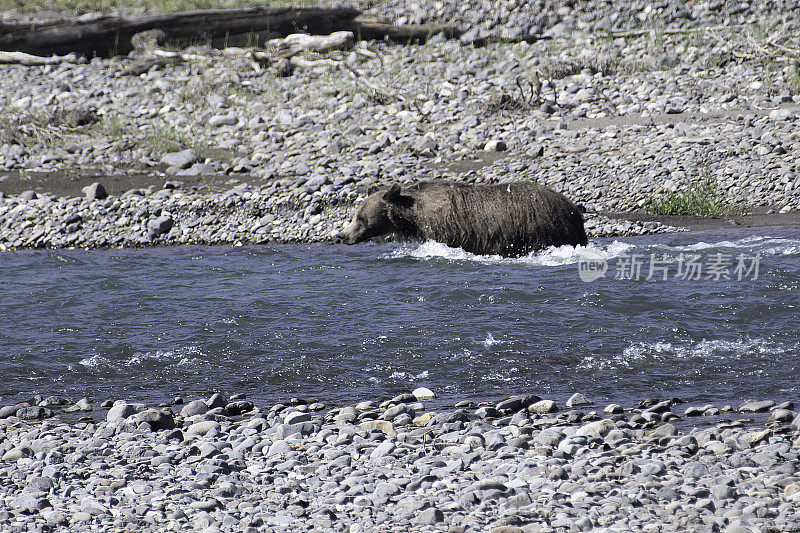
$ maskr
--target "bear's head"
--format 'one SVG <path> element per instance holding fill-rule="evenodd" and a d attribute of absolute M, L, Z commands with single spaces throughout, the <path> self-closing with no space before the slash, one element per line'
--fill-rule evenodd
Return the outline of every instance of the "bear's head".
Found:
<path fill-rule="evenodd" d="M 398 229 L 395 221 L 398 210 L 402 208 L 403 198 L 399 185 L 393 184 L 388 190 L 376 192 L 368 197 L 358 209 L 350 222 L 336 237 L 346 244 L 354 244 L 366 241 L 373 238 L 388 235 Z"/>

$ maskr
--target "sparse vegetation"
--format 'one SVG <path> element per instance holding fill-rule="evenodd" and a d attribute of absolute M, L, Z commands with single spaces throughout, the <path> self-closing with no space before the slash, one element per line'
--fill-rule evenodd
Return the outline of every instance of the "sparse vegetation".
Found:
<path fill-rule="evenodd" d="M 146 143 L 152 151 L 164 153 L 180 151 L 192 145 L 192 141 L 185 132 L 178 129 L 167 123 L 163 121 L 155 121 L 152 126 L 152 133 L 146 137 Z"/>
<path fill-rule="evenodd" d="M 790 64 L 789 69 L 789 81 L 790 91 L 792 95 L 796 95 L 800 94 L 800 65 L 796 60 Z"/>
<path fill-rule="evenodd" d="M 717 218 L 745 214 L 745 207 L 728 202 L 716 182 L 706 168 L 699 177 L 689 183 L 685 188 L 675 191 L 670 191 L 655 199 L 650 200 L 646 208 L 651 213 L 661 215 L 679 215 Z"/>
<path fill-rule="evenodd" d="M 64 133 L 63 128 L 59 127 L 56 114 L 51 115 L 39 109 L 20 113 L 13 112 L 0 116 L 0 142 L 12 142 L 27 146 L 32 146 L 38 144 L 45 146 L 52 146 L 62 139 Z"/>
<path fill-rule="evenodd" d="M 105 116 L 104 120 L 100 124 L 101 130 L 107 135 L 118 141 L 122 140 L 125 133 L 129 128 L 126 120 L 121 116 L 117 114 L 110 114 Z"/>

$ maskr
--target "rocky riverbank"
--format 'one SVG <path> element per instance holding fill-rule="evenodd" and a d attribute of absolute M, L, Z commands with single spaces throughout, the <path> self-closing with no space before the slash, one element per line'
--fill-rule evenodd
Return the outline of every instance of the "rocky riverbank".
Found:
<path fill-rule="evenodd" d="M 542 41 L 497 42 L 478 48 L 469 37 L 451 41 L 437 35 L 424 44 L 358 42 L 353 50 L 332 52 L 310 59 L 324 61 L 288 70 L 255 63 L 243 51 L 196 48 L 187 62 L 163 62 L 140 74 L 130 70 L 132 58 L 91 59 L 37 67 L 0 65 L 0 193 L 1 246 L 5 247 L 124 246 L 166 243 L 307 242 L 326 240 L 343 224 L 354 202 L 372 188 L 431 179 L 480 183 L 529 179 L 554 187 L 587 208 L 592 235 L 631 235 L 665 230 L 656 224 L 614 223 L 594 215 L 600 211 L 637 212 L 668 192 L 685 190 L 700 180 L 712 180 L 715 199 L 758 214 L 798 210 L 796 153 L 800 145 L 796 126 L 800 71 L 792 52 L 799 49 L 796 8 L 790 6 L 774 16 L 748 4 L 727 15 L 709 4 L 682 10 L 633 8 L 623 16 L 611 6 L 585 10 L 547 4 L 515 3 L 515 17 L 499 23 L 495 11 L 476 3 L 482 22 L 457 19 L 463 26 L 502 34 L 532 10 L 543 10 L 543 20 L 504 37 L 512 40 L 537 29 Z M 47 175 L 82 184 L 114 176 L 117 183 L 110 199 L 88 201 L 76 186 L 66 195 L 39 183 Z M 398 22 L 417 20 L 415 8 L 404 3 L 381 3 L 368 13 Z M 424 19 L 434 22 L 452 18 L 433 5 Z"/>
<path fill-rule="evenodd" d="M 534 396 L 520 396 L 489 404 L 458 403 L 455 407 L 428 410 L 433 392 L 419 389 L 385 401 L 367 401 L 339 408 L 301 399 L 260 407 L 237 395 L 229 399 L 218 394 L 182 405 L 181 399 L 156 407 L 119 401 L 95 405 L 85 398 L 74 404 L 55 398 L 37 398 L 29 403 L 0 408 L 0 520 L 7 531 L 80 530 L 187 531 L 369 531 L 379 528 L 391 531 L 610 531 L 787 531 L 797 526 L 800 479 L 797 472 L 799 419 L 790 402 L 748 401 L 735 408 L 679 405 L 673 400 L 645 400 L 632 409 L 614 405 L 596 407 L 580 393 L 571 397 L 563 408 Z"/>
<path fill-rule="evenodd" d="M 166 188 L 155 191 L 151 189 L 132 189 L 121 196 L 98 199 L 56 197 L 29 191 L 0 203 L 0 250 L 31 248 L 64 248 L 133 247 L 166 244 L 242 245 L 247 244 L 313 242 L 330 241 L 350 216 L 351 204 L 336 196 L 283 193 L 275 186 L 252 188 L 243 183 L 221 193 L 201 193 L 196 190 L 183 190 L 173 183 L 168 183 Z M 587 229 L 591 236 L 636 235 L 665 231 L 671 228 L 658 222 L 615 220 L 594 213 L 587 222 Z M 89 193 L 94 197 L 97 186 Z"/>

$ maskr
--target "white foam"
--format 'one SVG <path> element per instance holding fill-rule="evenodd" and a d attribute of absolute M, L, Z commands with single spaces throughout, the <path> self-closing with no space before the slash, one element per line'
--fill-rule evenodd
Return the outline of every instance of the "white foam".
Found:
<path fill-rule="evenodd" d="M 588 356 L 584 358 L 579 366 L 585 369 L 598 369 L 620 367 L 632 368 L 643 362 L 666 363 L 677 360 L 690 361 L 696 359 L 719 361 L 728 361 L 743 358 L 780 355 L 790 351 L 796 351 L 798 347 L 797 343 L 787 346 L 771 340 L 756 338 L 749 338 L 738 340 L 702 340 L 697 342 L 676 344 L 668 342 L 635 343 L 625 348 L 622 353 L 616 356 L 600 360 L 594 356 Z"/>
<path fill-rule="evenodd" d="M 663 248 L 679 252 L 684 251 L 703 251 L 713 249 L 729 249 L 747 251 L 751 253 L 759 253 L 762 255 L 791 255 L 800 253 L 800 240 L 796 239 L 781 238 L 777 238 L 769 236 L 749 236 L 744 238 L 735 240 L 724 240 L 716 242 L 706 242 L 702 241 L 689 245 L 673 246 L 657 245 L 658 248 Z"/>
<path fill-rule="evenodd" d="M 181 366 L 192 364 L 197 361 L 197 356 L 203 354 L 197 347 L 188 347 L 188 348 L 176 350 L 157 350 L 149 352 L 137 352 L 130 357 L 117 363 L 109 358 L 98 354 L 80 360 L 79 364 L 88 369 L 105 369 L 127 367 L 136 367 L 143 363 L 152 361 L 172 363 Z"/>
<path fill-rule="evenodd" d="M 413 381 L 415 380 L 428 378 L 429 374 L 427 370 L 415 375 L 411 372 L 401 371 L 395 371 L 390 375 L 390 379 L 395 380 Z"/>
<path fill-rule="evenodd" d="M 580 245 L 576 246 L 567 245 L 547 248 L 519 258 L 508 258 L 497 255 L 477 255 L 466 251 L 460 248 L 453 248 L 438 242 L 430 240 L 418 245 L 402 245 L 387 256 L 391 258 L 411 258 L 424 260 L 435 259 L 443 259 L 453 261 L 467 261 L 484 263 L 499 264 L 542 266 L 559 266 L 577 263 L 582 251 L 591 250 L 606 260 L 623 255 L 632 249 L 635 245 L 615 240 L 608 244 L 589 243 L 586 247 Z"/>
<path fill-rule="evenodd" d="M 108 365 L 111 362 L 106 358 L 96 354 L 90 357 L 85 358 L 80 360 L 79 364 L 87 368 L 96 368 L 96 367 Z M 70 370 L 72 369 L 70 364 Z"/>
<path fill-rule="evenodd" d="M 485 340 L 481 342 L 487 348 L 497 344 L 501 344 L 504 342 L 494 339 L 494 338 L 491 333 L 488 333 Z"/>

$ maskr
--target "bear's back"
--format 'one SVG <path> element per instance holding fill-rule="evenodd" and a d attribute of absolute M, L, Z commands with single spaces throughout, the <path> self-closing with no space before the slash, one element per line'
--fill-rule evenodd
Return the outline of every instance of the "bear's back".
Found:
<path fill-rule="evenodd" d="M 506 256 L 519 256 L 548 246 L 568 244 L 586 244 L 587 239 L 579 209 L 563 195 L 549 188 L 530 182 L 512 182 L 503 184 L 477 185 L 450 183 L 424 183 L 412 188 L 409 192 L 415 199 L 420 237 L 434 240 L 478 254 L 498 254 Z"/>

